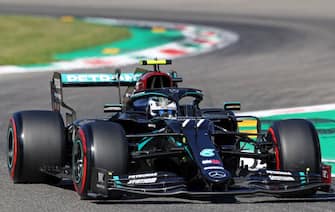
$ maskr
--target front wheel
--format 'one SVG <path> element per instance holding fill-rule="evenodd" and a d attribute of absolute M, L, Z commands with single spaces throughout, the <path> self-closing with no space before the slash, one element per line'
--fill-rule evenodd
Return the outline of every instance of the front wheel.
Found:
<path fill-rule="evenodd" d="M 94 173 L 93 168 L 100 168 L 112 172 L 116 175 L 123 175 L 127 173 L 128 155 L 128 146 L 124 131 L 121 125 L 112 122 L 100 121 L 89 123 L 81 126 L 77 132 L 76 138 L 73 142 L 72 157 L 72 178 L 75 189 L 82 199 L 86 199 L 88 198 L 87 194 L 92 191 L 91 182 L 95 176 L 93 176 Z M 115 193 L 110 197 L 116 199 L 120 197 L 120 194 Z"/>
<path fill-rule="evenodd" d="M 267 139 L 273 143 L 274 160 L 268 162 L 268 169 L 270 169 L 299 172 L 308 170 L 313 173 L 321 173 L 321 154 L 319 140 L 317 132 L 313 124 L 309 121 L 302 119 L 291 119 L 287 120 L 275 121 L 268 131 Z M 313 190 L 314 191 L 305 191 L 294 195 L 304 196 L 313 194 L 317 191 Z"/>

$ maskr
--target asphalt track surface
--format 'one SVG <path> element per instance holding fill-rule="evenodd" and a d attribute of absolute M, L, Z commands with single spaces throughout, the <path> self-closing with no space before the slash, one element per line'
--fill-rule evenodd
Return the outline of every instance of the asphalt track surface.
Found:
<path fill-rule="evenodd" d="M 8 1 L 0 0 L 0 12 L 11 13 L 53 15 L 86 15 L 172 21 L 202 24 L 225 28 L 239 33 L 240 37 L 239 43 L 222 50 L 194 57 L 175 60 L 172 68 L 178 71 L 184 78 L 184 85 L 202 89 L 205 93 L 204 106 L 221 106 L 223 101 L 233 100 L 240 101 L 244 111 L 320 104 L 335 103 L 334 73 L 335 61 L 335 7 L 333 1 L 312 1 L 308 4 L 301 5 L 302 1 L 281 1 L 272 5 L 262 0 L 256 1 L 247 7 L 242 0 L 213 5 L 201 5 L 198 0 L 188 11 L 184 4 L 180 7 L 164 3 L 162 7 L 150 4 L 155 1 L 145 0 L 133 10 L 129 2 L 117 1 L 113 4 L 103 0 L 97 0 L 94 6 L 84 1 L 79 7 L 76 1 L 50 1 L 32 0 L 28 2 L 21 0 Z M 9 180 L 5 160 L 5 133 L 9 117 L 14 111 L 32 109 L 48 109 L 50 105 L 49 81 L 52 73 L 31 73 L 25 74 L 0 75 L 0 132 L 1 138 L 0 157 L 0 211 L 171 211 L 335 211 L 334 201 L 289 200 L 281 200 L 265 197 L 239 198 L 239 203 L 192 201 L 170 198 L 99 202 L 81 201 L 71 187 L 66 185 L 59 187 L 44 184 L 32 185 L 13 185 Z M 92 89 L 76 89 L 65 91 L 66 101 L 79 110 L 79 117 L 102 115 L 103 103 L 117 101 L 116 90 L 94 88 Z M 125 67 L 123 71 L 131 71 L 133 67 Z M 332 195 L 328 199 L 335 199 Z"/>

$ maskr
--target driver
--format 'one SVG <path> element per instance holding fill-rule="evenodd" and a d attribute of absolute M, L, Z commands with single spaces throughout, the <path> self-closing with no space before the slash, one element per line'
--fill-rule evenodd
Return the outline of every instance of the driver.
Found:
<path fill-rule="evenodd" d="M 161 97 L 153 96 L 155 97 L 150 97 L 148 101 L 149 112 L 152 117 L 157 117 L 172 118 L 176 118 L 177 112 L 177 108 L 176 103 L 172 100 L 165 97 Z"/>

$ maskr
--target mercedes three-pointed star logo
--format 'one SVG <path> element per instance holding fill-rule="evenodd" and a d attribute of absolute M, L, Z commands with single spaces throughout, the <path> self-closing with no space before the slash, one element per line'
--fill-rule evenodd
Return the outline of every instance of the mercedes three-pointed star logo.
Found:
<path fill-rule="evenodd" d="M 208 175 L 212 178 L 221 179 L 226 177 L 227 175 L 224 171 L 216 170 L 214 171 L 212 171 L 208 172 Z"/>

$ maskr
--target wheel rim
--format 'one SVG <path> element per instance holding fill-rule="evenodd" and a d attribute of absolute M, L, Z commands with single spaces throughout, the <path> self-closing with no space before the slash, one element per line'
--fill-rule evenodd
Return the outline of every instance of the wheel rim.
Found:
<path fill-rule="evenodd" d="M 73 159 L 73 172 L 74 180 L 76 184 L 80 184 L 81 180 L 82 180 L 83 172 L 83 168 L 84 162 L 83 164 L 84 158 L 84 154 L 82 144 L 80 140 L 76 140 L 74 148 Z"/>
<path fill-rule="evenodd" d="M 273 128 L 270 128 L 268 132 L 269 133 L 274 144 L 273 146 L 274 158 L 273 165 L 276 170 L 280 170 L 281 169 L 280 156 L 278 145 L 278 141 L 274 131 Z"/>
<path fill-rule="evenodd" d="M 8 168 L 11 169 L 13 167 L 14 155 L 15 144 L 14 137 L 13 129 L 11 127 L 8 132 L 8 145 L 7 162 Z"/>

